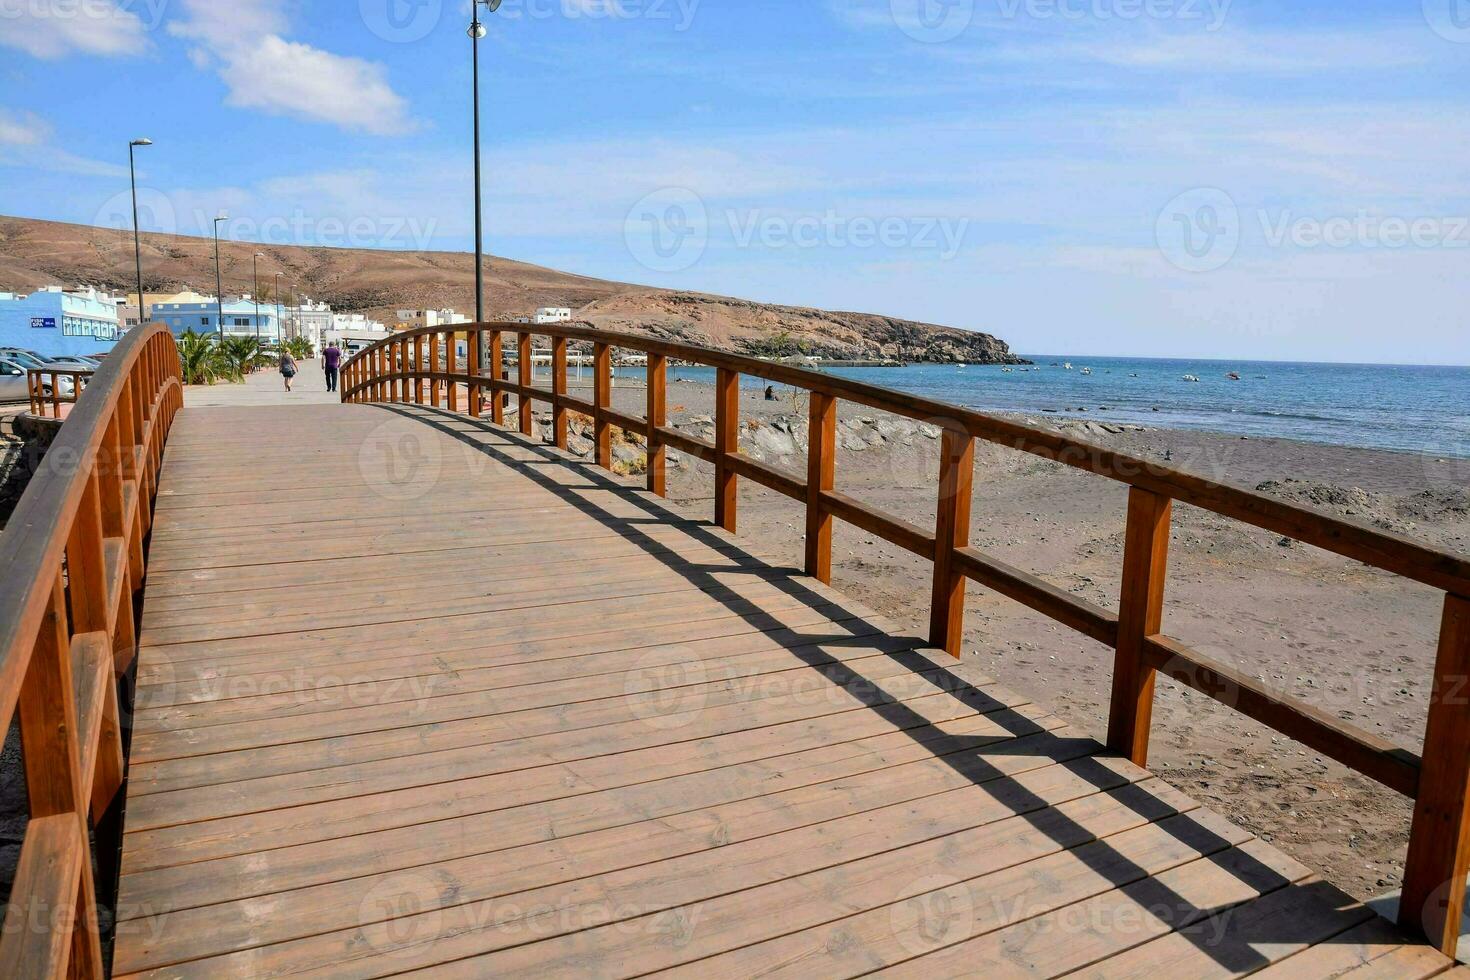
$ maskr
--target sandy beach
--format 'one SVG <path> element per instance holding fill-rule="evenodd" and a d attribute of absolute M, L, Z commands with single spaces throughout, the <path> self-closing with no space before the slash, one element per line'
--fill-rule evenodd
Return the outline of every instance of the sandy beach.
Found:
<path fill-rule="evenodd" d="M 1175 513 L 1166 631 L 1282 690 L 1408 748 L 1419 748 L 1440 616 L 1440 595 L 1376 570 L 1183 505 Z M 1274 843 L 1358 897 L 1373 898 L 1398 887 L 1411 810 L 1409 801 L 1195 693 L 1165 681 L 1158 686 L 1150 767 L 1174 784 Z M 1470 460 L 1236 436 L 1111 425 L 1104 421 L 1032 416 L 1029 421 L 1225 482 L 1273 493 L 1462 553 L 1470 550 Z M 982 444 L 977 451 L 972 544 L 1090 601 L 1116 610 L 1122 556 L 1126 487 L 1019 452 Z M 1105 732 L 1113 652 L 973 584 L 967 600 L 966 658 L 978 658 L 1001 683 L 1046 702 L 1070 724 L 1099 737 Z M 920 526 L 932 523 L 937 469 L 937 430 L 857 406 L 842 406 L 837 488 Z M 834 585 L 916 632 L 926 631 L 931 565 L 867 533 L 839 523 L 834 545 Z M 782 390 L 775 401 L 742 391 L 742 451 L 771 463 L 805 472 L 805 400 Z M 796 502 L 742 480 L 739 531 L 756 553 L 799 565 L 803 550 L 804 511 Z M 694 516 L 710 516 L 712 468 L 672 452 L 669 497 Z M 712 391 L 706 383 L 682 382 L 670 385 L 670 422 L 702 438 L 712 434 Z M 614 408 L 641 416 L 646 395 L 640 386 L 623 386 L 614 391 Z M 620 468 L 638 470 L 642 453 L 635 444 L 619 443 Z M 573 450 L 591 451 L 574 429 Z"/>

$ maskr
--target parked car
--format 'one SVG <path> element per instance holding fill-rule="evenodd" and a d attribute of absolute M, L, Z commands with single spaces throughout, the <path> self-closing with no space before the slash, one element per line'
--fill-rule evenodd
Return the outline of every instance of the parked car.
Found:
<path fill-rule="evenodd" d="M 101 367 L 101 362 L 93 357 L 82 355 L 62 355 L 47 359 L 47 365 L 79 370 L 96 370 Z"/>
<path fill-rule="evenodd" d="M 0 348 L 0 357 L 23 369 L 43 369 L 47 367 L 55 367 L 65 370 L 81 369 L 68 364 L 50 363 L 41 355 L 33 351 L 12 347 Z M 74 379 L 65 375 L 58 378 L 57 387 L 61 394 L 70 398 L 76 387 Z M 51 392 L 51 385 L 48 383 L 43 386 L 44 393 L 49 396 Z"/>
<path fill-rule="evenodd" d="M 10 402 L 15 401 L 29 401 L 29 393 L 26 369 L 13 361 L 0 359 L 0 401 Z"/>
<path fill-rule="evenodd" d="M 26 368 L 37 368 L 44 367 L 47 360 L 35 351 L 13 347 L 0 347 L 0 357 Z"/>

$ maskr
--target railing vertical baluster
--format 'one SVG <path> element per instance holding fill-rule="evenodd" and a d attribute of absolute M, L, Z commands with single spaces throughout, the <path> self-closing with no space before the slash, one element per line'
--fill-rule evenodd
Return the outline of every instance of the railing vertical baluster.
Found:
<path fill-rule="evenodd" d="M 481 376 L 483 369 L 482 344 L 482 331 L 476 327 L 469 331 L 467 342 L 467 372 L 474 380 Z M 482 390 L 477 381 L 471 381 L 467 388 L 467 411 L 471 418 L 481 417 L 483 407 Z"/>
<path fill-rule="evenodd" d="M 969 544 L 975 439 L 965 431 L 945 425 L 942 431 L 936 522 L 935 553 L 931 606 L 930 643 L 958 658 L 962 654 L 966 578 L 954 565 L 954 551 Z"/>
<path fill-rule="evenodd" d="M 1465 900 L 1470 859 L 1470 629 L 1470 598 L 1448 593 L 1445 602 L 1422 757 L 1422 765 L 1406 862 L 1399 914 L 1399 924 L 1427 940 L 1451 958 L 1456 955 Z"/>
<path fill-rule="evenodd" d="M 1107 743 L 1112 749 L 1141 767 L 1147 763 L 1156 672 L 1144 662 L 1144 638 L 1158 633 L 1162 626 L 1172 509 L 1171 498 L 1133 486 L 1129 492 L 1119 616 L 1118 641 L 1116 646 Z"/>
<path fill-rule="evenodd" d="M 666 448 L 658 430 L 667 424 L 667 381 L 666 358 L 663 354 L 649 353 L 646 370 L 647 378 L 647 489 L 659 497 L 666 497 Z"/>
<path fill-rule="evenodd" d="M 523 390 L 531 387 L 533 378 L 532 369 L 532 338 L 530 333 L 522 331 L 517 334 L 518 352 L 518 382 Z M 533 403 L 531 398 L 524 394 L 518 397 L 518 412 L 519 430 L 524 435 L 530 436 L 533 432 Z"/>
<path fill-rule="evenodd" d="M 595 343 L 594 362 L 594 413 L 595 455 L 597 465 L 607 469 L 611 469 L 611 425 L 602 412 L 611 405 L 612 365 L 612 349 L 605 343 Z"/>
<path fill-rule="evenodd" d="M 432 407 L 438 408 L 441 404 L 440 383 L 435 376 L 439 370 L 439 356 L 440 334 L 435 332 L 427 335 L 428 356 L 429 362 L 428 371 L 431 376 L 429 381 L 430 403 Z"/>
<path fill-rule="evenodd" d="M 451 376 L 457 373 L 458 367 L 457 342 L 457 334 L 451 330 L 445 335 L 446 363 L 446 372 Z M 458 385 L 451 377 L 447 382 L 447 407 L 450 412 L 458 412 Z"/>
<path fill-rule="evenodd" d="M 79 633 L 107 630 L 108 592 L 104 559 L 103 526 L 97 477 L 95 469 L 86 479 L 78 508 L 71 527 L 66 548 L 68 581 L 74 630 Z"/>
<path fill-rule="evenodd" d="M 78 847 L 84 852 L 88 849 L 87 820 L 88 802 L 81 797 L 80 751 L 77 741 L 79 729 L 72 676 L 71 647 L 67 623 L 65 586 L 59 569 L 55 574 L 51 600 L 26 671 L 17 707 L 19 717 L 31 819 L 75 814 Z M 73 925 L 70 973 L 75 976 L 101 976 L 101 951 L 95 914 L 83 914 Z M 77 885 L 76 902 L 91 904 L 91 861 L 83 860 Z M 56 909 L 29 910 L 12 906 L 6 916 L 40 914 L 42 923 L 55 922 Z M 24 920 L 33 929 L 30 918 Z"/>
<path fill-rule="evenodd" d="M 808 484 L 807 489 L 805 572 L 826 584 L 831 582 L 831 568 L 833 517 L 821 499 L 821 492 L 835 490 L 837 399 L 829 395 L 813 391 L 810 395 L 809 412 Z"/>
<path fill-rule="evenodd" d="M 491 330 L 489 368 L 492 376 L 497 382 L 504 381 L 504 359 L 502 334 L 499 329 Z M 491 390 L 492 402 L 491 417 L 494 424 L 503 426 L 506 401 L 505 393 L 497 386 L 493 386 Z"/>
<path fill-rule="evenodd" d="M 715 396 L 716 419 L 715 506 L 715 523 L 733 534 L 737 528 L 738 479 L 734 470 L 729 467 L 728 458 L 739 453 L 739 373 L 726 368 L 718 368 Z"/>
<path fill-rule="evenodd" d="M 554 441 L 557 448 L 566 450 L 568 446 L 568 411 L 562 399 L 567 395 L 568 371 L 568 342 L 566 337 L 553 337 L 553 376 L 552 381 L 554 398 L 553 403 L 553 419 Z"/>

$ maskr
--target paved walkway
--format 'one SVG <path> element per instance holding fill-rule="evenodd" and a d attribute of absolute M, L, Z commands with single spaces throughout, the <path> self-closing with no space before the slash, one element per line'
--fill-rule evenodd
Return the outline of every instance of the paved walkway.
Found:
<path fill-rule="evenodd" d="M 972 662 L 956 663 L 835 591 L 747 551 L 737 540 L 575 459 L 485 424 L 424 408 L 327 404 L 309 365 L 297 394 L 271 393 L 268 381 L 192 393 L 168 443 L 149 562 L 115 973 L 184 977 L 314 974 L 373 977 L 421 970 L 444 976 L 857 976 L 884 969 L 913 976 L 1300 975 L 1434 976 L 1448 965 L 1291 860 L 992 680 Z"/>

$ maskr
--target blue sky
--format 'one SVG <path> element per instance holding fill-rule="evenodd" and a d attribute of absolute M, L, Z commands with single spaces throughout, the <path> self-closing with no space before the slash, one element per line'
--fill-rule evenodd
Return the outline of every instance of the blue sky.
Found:
<path fill-rule="evenodd" d="M 1470 364 L 1470 0 L 1279 2 L 1193 0 L 505 0 L 482 45 L 489 250 L 587 275 L 805 305 L 877 312 L 992 331 L 1023 351 Z M 269 243 L 470 248 L 467 0 L 0 0 L 0 213 L 123 227 L 126 223 L 126 140 L 144 134 L 157 142 L 140 157 L 146 228 L 204 235 L 215 212 L 228 209 L 230 236 Z"/>

